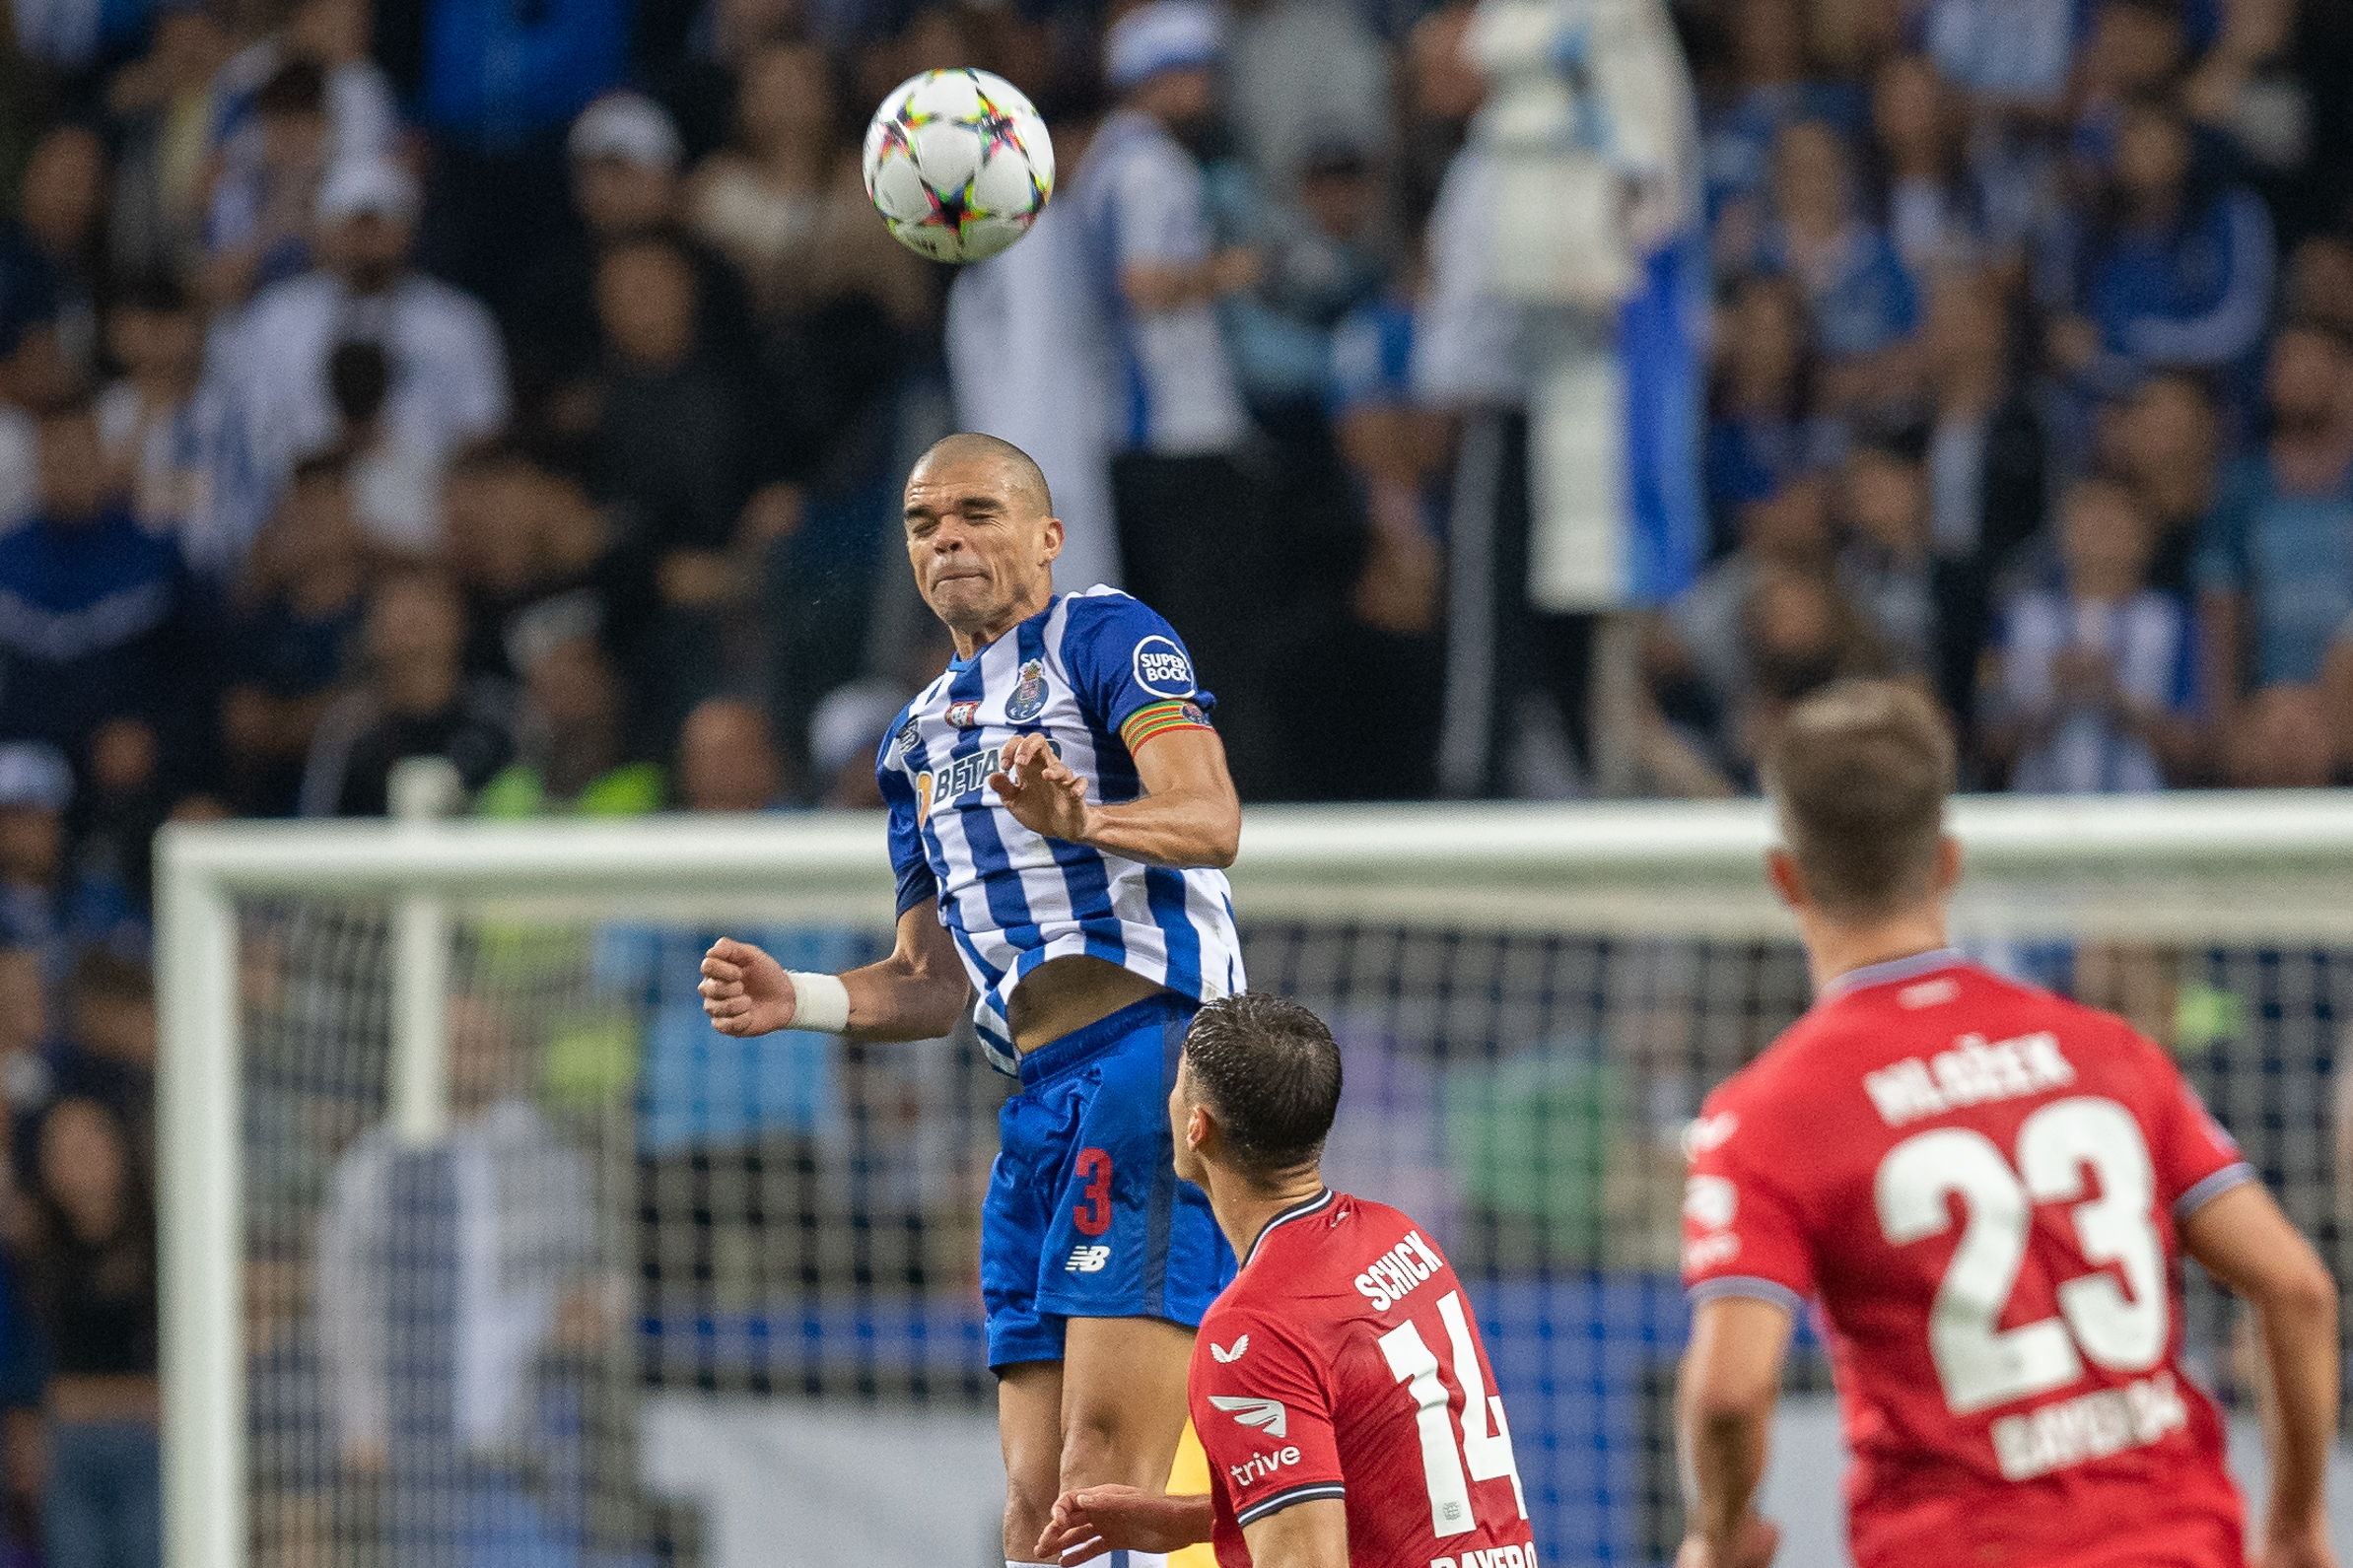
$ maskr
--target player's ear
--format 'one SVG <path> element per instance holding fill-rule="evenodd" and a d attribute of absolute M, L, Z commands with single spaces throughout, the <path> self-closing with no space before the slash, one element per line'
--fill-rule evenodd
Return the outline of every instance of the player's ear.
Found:
<path fill-rule="evenodd" d="M 1958 840 L 1949 833 L 1940 835 L 1933 880 L 1933 890 L 1937 898 L 1941 900 L 1951 895 L 1957 887 L 1963 872 L 1963 854 Z"/>
<path fill-rule="evenodd" d="M 1058 559 L 1064 548 L 1066 533 L 1065 525 L 1060 518 L 1050 515 L 1044 520 L 1043 539 L 1045 560 L 1051 562 Z"/>
<path fill-rule="evenodd" d="M 1186 1145 L 1189 1151 L 1198 1153 L 1211 1138 L 1215 1130 L 1214 1119 L 1204 1106 L 1197 1102 L 1190 1107 L 1185 1130 Z"/>
<path fill-rule="evenodd" d="M 1768 879 L 1781 902 L 1794 912 L 1803 911 L 1812 903 L 1794 857 L 1785 848 L 1775 847 L 1767 850 L 1765 864 Z"/>

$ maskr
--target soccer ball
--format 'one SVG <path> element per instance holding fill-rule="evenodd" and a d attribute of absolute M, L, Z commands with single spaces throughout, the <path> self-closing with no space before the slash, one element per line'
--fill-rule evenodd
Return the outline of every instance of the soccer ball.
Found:
<path fill-rule="evenodd" d="M 1005 249 L 1026 233 L 1052 193 L 1056 166 L 1046 126 L 1022 92 L 983 69 L 959 68 L 930 71 L 908 80 L 888 96 L 871 119 L 863 148 L 865 187 L 895 239 L 932 260 L 958 263 L 981 260 Z"/>

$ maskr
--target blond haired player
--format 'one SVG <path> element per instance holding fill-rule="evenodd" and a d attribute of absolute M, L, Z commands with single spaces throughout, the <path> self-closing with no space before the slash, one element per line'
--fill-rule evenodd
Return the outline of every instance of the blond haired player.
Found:
<path fill-rule="evenodd" d="M 1696 1492 L 1680 1568 L 1762 1563 L 1775 1534 L 1754 1512 L 1789 1330 L 1810 1300 L 1826 1322 L 1844 1421 L 1850 1542 L 1857 1568 L 2233 1568 L 2246 1561 L 2242 1502 L 2225 1466 L 2222 1422 L 2184 1369 L 2180 1259 L 2190 1256 L 2252 1306 L 2279 1409 L 2259 1555 L 2265 1568 L 2327 1568 L 2322 1480 L 2339 1405 L 2334 1281 L 2161 1050 L 2114 1017 L 1994 976 L 1949 949 L 1943 909 L 1962 867 L 1942 820 L 1955 763 L 1941 716 L 1924 698 L 1892 682 L 1836 685 L 1793 709 L 1765 761 L 1784 845 L 1769 855 L 1769 877 L 1797 919 L 1819 999 L 1771 1049 L 1710 1096 L 1696 1128 L 1685 1213 L 1685 1273 L 1696 1315 L 1681 1389 L 1680 1425 Z"/>

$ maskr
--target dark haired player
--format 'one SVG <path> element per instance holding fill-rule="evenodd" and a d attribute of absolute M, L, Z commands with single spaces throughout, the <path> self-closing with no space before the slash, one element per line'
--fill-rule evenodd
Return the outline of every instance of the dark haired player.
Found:
<path fill-rule="evenodd" d="M 1195 1425 L 1211 1464 L 1210 1494 L 1166 1498 L 1122 1485 L 1075 1489 L 1062 1496 L 1037 1555 L 1065 1559 L 1113 1547 L 1161 1551 L 1208 1539 L 1224 1568 L 1536 1568 L 1527 1511 L 1501 1400 L 1462 1286 L 1429 1234 L 1403 1212 L 1327 1189 L 1318 1164 L 1343 1087 L 1340 1052 L 1312 1011 L 1271 995 L 1244 992 L 1205 1006 L 1191 1024 L 1169 1108 L 1179 1174 L 1201 1185 L 1243 1265 L 1202 1322 L 1187 1387 Z"/>
<path fill-rule="evenodd" d="M 904 495 L 905 540 L 921 595 L 952 633 L 957 657 L 895 720 L 876 758 L 898 886 L 897 949 L 883 961 L 840 976 L 789 973 L 760 949 L 724 939 L 704 959 L 701 994 L 718 1030 L 737 1037 L 796 1027 L 889 1041 L 944 1036 L 976 990 L 975 1025 L 992 1060 L 1023 1086 L 1001 1112 L 1002 1146 L 982 1211 L 982 1282 L 1007 1479 L 1004 1533 L 1008 1565 L 1040 1534 L 1060 1490 L 1103 1480 L 1164 1486 L 1184 1424 L 1183 1379 L 1197 1322 L 1234 1265 L 1201 1192 L 1176 1180 L 1164 1105 L 1183 1029 L 1198 1005 L 1242 988 L 1242 963 L 1223 867 L 1236 853 L 1240 807 L 1187 653 L 1167 621 L 1116 589 L 1055 594 L 1052 568 L 1064 538 L 1043 475 L 1026 453 L 995 437 L 960 434 L 937 443 L 913 468 Z"/>
<path fill-rule="evenodd" d="M 1680 1568 L 1757 1564 L 1771 1552 L 1774 1531 L 1753 1513 L 1790 1326 L 1810 1298 L 1826 1319 L 1851 1460 L 1845 1490 L 1857 1568 L 2232 1568 L 2244 1562 L 2242 1502 L 2225 1467 L 2221 1421 L 2184 1368 L 2180 1260 L 2185 1253 L 2252 1305 L 2278 1405 L 2261 1556 L 2266 1568 L 2330 1565 L 2321 1489 L 2338 1408 L 2334 1282 L 2164 1054 L 2116 1018 L 2000 979 L 1947 948 L 1943 907 L 1959 876 L 1959 851 L 1942 829 L 1955 759 L 1941 716 L 1923 697 L 1892 682 L 1833 686 L 1792 711 L 1765 762 L 1785 847 L 1770 852 L 1768 874 L 1797 920 L 1820 997 L 1766 1054 L 1712 1094 L 1695 1127 L 1685 1214 L 1685 1273 L 1696 1312 L 1681 1393 L 1681 1429 L 1696 1490 Z"/>

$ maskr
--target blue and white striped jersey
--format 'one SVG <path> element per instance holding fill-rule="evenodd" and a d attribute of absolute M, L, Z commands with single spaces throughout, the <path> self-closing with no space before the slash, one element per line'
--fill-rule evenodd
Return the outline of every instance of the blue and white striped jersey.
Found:
<path fill-rule="evenodd" d="M 1092 955 L 1206 1003 L 1246 985 L 1228 884 L 1217 869 L 1169 870 L 1034 833 L 1016 820 L 985 782 L 999 770 L 1002 749 L 1020 733 L 1042 733 L 1087 784 L 1090 801 L 1120 803 L 1142 794 L 1134 752 L 1167 729 L 1204 726 L 1214 698 L 1197 687 L 1189 654 L 1166 620 L 1128 594 L 1099 584 L 1082 594 L 1057 595 L 1047 608 L 965 659 L 957 659 L 901 713 L 877 757 L 877 778 L 886 803 L 900 913 L 934 898 L 979 994 L 974 1021 L 993 1061 L 1008 1073 L 1016 1069 L 1007 1014 L 1015 988 L 1039 964 L 1068 955 Z"/>

